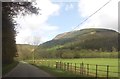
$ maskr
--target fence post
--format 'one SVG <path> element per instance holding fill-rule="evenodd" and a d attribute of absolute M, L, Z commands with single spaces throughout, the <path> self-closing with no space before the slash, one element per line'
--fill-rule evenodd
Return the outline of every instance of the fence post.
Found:
<path fill-rule="evenodd" d="M 70 70 L 72 73 L 72 63 L 70 63 L 69 67 L 70 65 Z"/>
<path fill-rule="evenodd" d="M 96 65 L 96 79 L 97 79 L 98 75 L 98 65 Z"/>
<path fill-rule="evenodd" d="M 75 64 L 75 75 L 76 73 L 76 62 Z"/>
<path fill-rule="evenodd" d="M 107 65 L 107 79 L 108 79 L 109 75 L 109 65 Z"/>
<path fill-rule="evenodd" d="M 56 70 L 58 67 L 58 62 L 56 62 Z"/>
<path fill-rule="evenodd" d="M 49 68 L 51 66 L 51 62 L 49 60 Z"/>
<path fill-rule="evenodd" d="M 81 62 L 80 64 L 80 75 L 81 73 Z"/>
<path fill-rule="evenodd" d="M 64 61 L 64 72 L 65 70 L 66 65 Z"/>
<path fill-rule="evenodd" d="M 69 71 L 69 63 L 67 63 L 67 71 Z"/>
<path fill-rule="evenodd" d="M 45 60 L 44 65 L 47 66 L 47 61 L 46 62 Z M 39 61 L 42 63 L 43 65 L 43 61 Z"/>
<path fill-rule="evenodd" d="M 49 61 L 48 63 L 48 68 L 49 66 Z"/>
<path fill-rule="evenodd" d="M 61 69 L 63 69 L 63 63 L 61 61 Z"/>
<path fill-rule="evenodd" d="M 82 76 L 84 73 L 83 68 L 84 64 L 83 61 L 81 65 L 82 65 Z"/>
<path fill-rule="evenodd" d="M 61 60 L 59 63 L 59 69 L 61 69 Z"/>
<path fill-rule="evenodd" d="M 58 60 L 57 67 L 59 70 L 59 62 Z"/>
<path fill-rule="evenodd" d="M 87 77 L 89 74 L 89 64 L 87 64 Z"/>

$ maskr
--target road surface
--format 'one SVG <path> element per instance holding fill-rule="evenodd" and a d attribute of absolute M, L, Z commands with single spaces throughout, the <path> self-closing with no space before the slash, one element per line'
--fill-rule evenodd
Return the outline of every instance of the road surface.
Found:
<path fill-rule="evenodd" d="M 34 66 L 24 62 L 20 62 L 14 69 L 4 76 L 7 77 L 53 77 L 53 76 L 42 70 Z"/>

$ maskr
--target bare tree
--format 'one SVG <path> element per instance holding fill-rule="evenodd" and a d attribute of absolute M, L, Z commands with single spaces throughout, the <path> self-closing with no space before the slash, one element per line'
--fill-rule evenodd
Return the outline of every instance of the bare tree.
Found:
<path fill-rule="evenodd" d="M 41 42 L 41 41 L 40 37 L 36 36 L 34 36 L 30 39 L 32 39 L 31 43 L 33 46 L 32 52 L 33 54 L 33 61 L 35 64 L 35 51 Z"/>
<path fill-rule="evenodd" d="M 29 36 L 25 39 L 25 43 L 27 43 L 31 45 L 33 45 L 33 47 L 31 51 L 32 53 L 32 59 L 34 63 L 35 61 L 35 51 L 40 43 L 41 43 L 41 38 L 36 35 L 37 36 Z"/>

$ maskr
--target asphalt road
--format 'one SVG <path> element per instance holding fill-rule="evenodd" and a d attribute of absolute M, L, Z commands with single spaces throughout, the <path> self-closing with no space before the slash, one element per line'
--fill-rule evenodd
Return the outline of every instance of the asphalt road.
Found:
<path fill-rule="evenodd" d="M 46 72 L 34 66 L 24 62 L 20 62 L 14 69 L 5 75 L 5 77 L 53 77 L 53 76 Z"/>

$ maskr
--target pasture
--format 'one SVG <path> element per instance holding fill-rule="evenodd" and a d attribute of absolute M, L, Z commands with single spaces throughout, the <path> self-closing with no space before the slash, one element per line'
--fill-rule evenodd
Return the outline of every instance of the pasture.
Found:
<path fill-rule="evenodd" d="M 108 72 L 108 76 L 111 77 L 118 77 L 118 59 L 116 58 L 82 58 L 78 59 L 43 59 L 35 60 L 36 64 L 39 65 L 43 65 L 51 67 L 56 67 L 56 62 L 59 62 L 72 64 L 73 67 L 72 68 L 73 70 L 76 63 L 76 68 L 78 71 L 80 67 L 80 63 L 83 63 L 85 68 L 87 69 L 87 66 L 89 63 L 89 74 L 93 73 L 91 74 L 96 74 L 96 64 L 98 66 L 97 69 L 98 70 L 97 73 L 98 77 L 105 77 L 107 74 L 106 73 Z M 107 66 L 109 66 L 109 68 L 107 72 L 107 70 Z M 88 71 L 84 72 L 87 73 Z"/>

